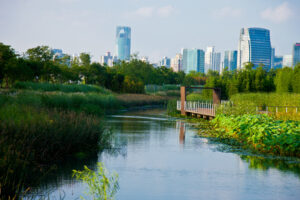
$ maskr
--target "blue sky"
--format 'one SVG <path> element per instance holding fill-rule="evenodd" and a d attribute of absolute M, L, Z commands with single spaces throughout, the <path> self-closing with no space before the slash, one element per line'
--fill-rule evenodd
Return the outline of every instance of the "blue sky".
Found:
<path fill-rule="evenodd" d="M 182 48 L 199 48 L 205 50 L 207 46 L 215 46 L 216 50 L 220 51 L 237 49 L 240 29 L 244 27 L 262 27 L 270 29 L 272 46 L 276 48 L 276 55 L 291 54 L 293 43 L 300 42 L 300 0 L 0 0 L 0 42 L 10 45 L 20 52 L 24 52 L 29 48 L 39 45 L 47 45 L 53 48 L 61 48 L 66 53 L 70 54 L 84 52 L 88 52 L 93 56 L 93 60 L 97 60 L 107 51 L 115 52 L 115 30 L 117 25 L 126 25 L 132 27 L 132 52 L 138 52 L 140 56 L 148 56 L 150 60 L 156 62 L 163 56 L 173 57 Z"/>

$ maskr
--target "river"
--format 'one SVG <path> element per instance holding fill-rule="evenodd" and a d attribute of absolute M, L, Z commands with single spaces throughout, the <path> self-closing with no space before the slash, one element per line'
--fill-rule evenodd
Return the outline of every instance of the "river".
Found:
<path fill-rule="evenodd" d="M 227 146 L 196 136 L 197 130 L 188 123 L 177 119 L 168 118 L 163 110 L 153 110 L 129 112 L 120 115 L 108 116 L 104 123 L 107 128 L 111 128 L 115 135 L 114 142 L 115 150 L 102 152 L 84 161 L 72 162 L 66 164 L 54 174 L 47 178 L 45 182 L 35 189 L 40 195 L 45 195 L 51 199 L 77 199 L 81 196 L 87 197 L 84 192 L 88 190 L 84 184 L 71 178 L 71 170 L 80 168 L 84 163 L 94 170 L 97 162 L 103 162 L 108 170 L 117 172 L 119 176 L 119 182 L 120 188 L 117 193 L 116 199 L 125 200 L 168 200 L 220 199 L 267 200 L 287 200 L 300 199 L 300 176 L 299 161 L 292 159 L 286 161 L 280 158 L 270 158 L 229 151 Z"/>

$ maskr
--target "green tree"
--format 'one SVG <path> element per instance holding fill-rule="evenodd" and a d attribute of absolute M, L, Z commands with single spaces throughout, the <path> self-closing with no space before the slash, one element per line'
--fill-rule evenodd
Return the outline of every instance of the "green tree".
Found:
<path fill-rule="evenodd" d="M 84 66 L 86 66 L 86 67 L 90 65 L 91 61 L 91 59 L 90 54 L 86 53 L 81 53 L 79 57 L 80 57 L 81 64 Z"/>

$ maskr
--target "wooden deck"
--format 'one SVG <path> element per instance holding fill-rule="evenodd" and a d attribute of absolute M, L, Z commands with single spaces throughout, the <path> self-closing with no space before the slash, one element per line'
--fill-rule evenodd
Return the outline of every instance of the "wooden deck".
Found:
<path fill-rule="evenodd" d="M 201 118 L 206 118 L 210 119 L 215 117 L 215 111 L 216 105 L 210 102 L 205 102 L 189 101 L 185 101 L 184 106 L 184 111 L 186 115 L 190 115 L 195 116 Z M 181 111 L 181 101 L 177 101 L 177 110 Z"/>

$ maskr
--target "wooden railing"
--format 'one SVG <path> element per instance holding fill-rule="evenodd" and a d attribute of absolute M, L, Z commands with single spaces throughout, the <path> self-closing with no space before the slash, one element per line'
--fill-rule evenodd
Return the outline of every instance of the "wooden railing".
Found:
<path fill-rule="evenodd" d="M 204 115 L 209 116 L 215 116 L 216 109 L 216 105 L 211 102 L 207 101 L 208 102 L 194 101 L 185 101 L 184 104 L 184 110 L 187 112 L 194 114 Z M 177 101 L 177 110 L 181 110 L 181 101 Z"/>

